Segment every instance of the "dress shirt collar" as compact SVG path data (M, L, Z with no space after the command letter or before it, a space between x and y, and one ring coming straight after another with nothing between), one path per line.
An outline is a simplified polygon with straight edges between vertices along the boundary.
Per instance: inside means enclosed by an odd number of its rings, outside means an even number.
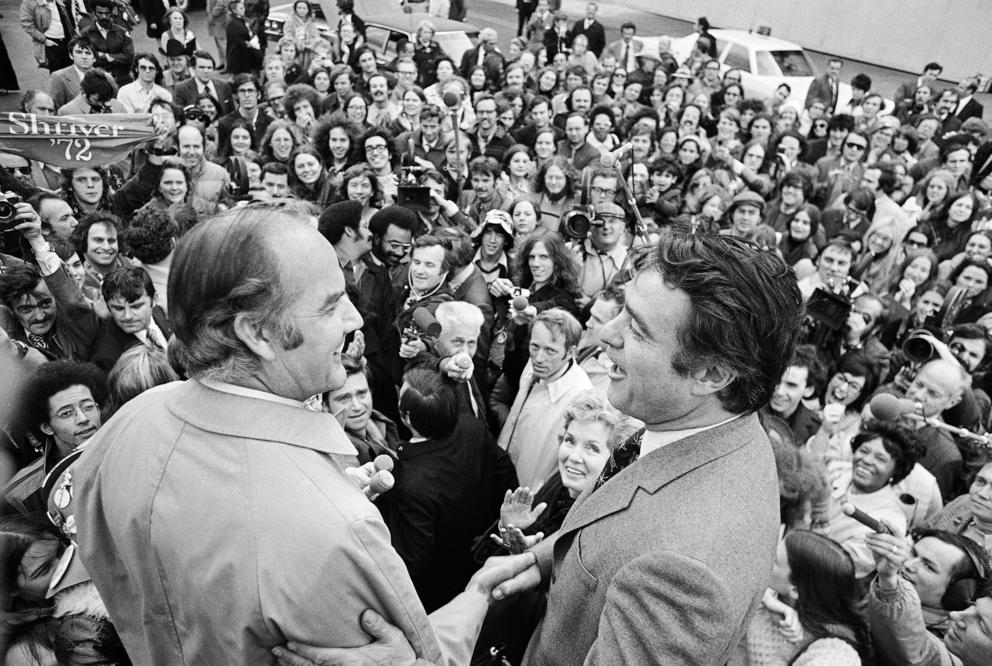
M668 431L654 431L646 430L643 435L641 442L641 451L639 457L643 457L648 454L656 450L664 447L672 443L720 426L728 423L738 418L743 415L738 414L733 416L718 423L698 428Z
M205 378L201 378L198 382L207 387L225 393L282 404L289 406L303 408L305 404L299 401L270 393L250 388L227 383Z
M576 383L580 381L581 375L585 374L574 360L575 359L571 359L567 370L556 378L550 381L539 379L534 383L546 385L551 402L558 402L563 396L567 395ZM533 366L530 367L531 376L533 377Z

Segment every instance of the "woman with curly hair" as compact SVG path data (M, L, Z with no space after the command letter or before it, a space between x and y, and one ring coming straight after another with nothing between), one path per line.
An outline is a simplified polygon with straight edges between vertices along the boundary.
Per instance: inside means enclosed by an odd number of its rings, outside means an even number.
M536 206L539 210L542 225L551 231L557 232L560 226L561 217L574 207L573 195L577 178L576 172L564 157L556 155L547 159L536 174L533 193Z
M270 123L259 145L263 165L269 162L280 162L287 165L290 156L294 150L306 144L306 140L297 126L289 121L279 119Z
M183 205L187 203L191 187L189 170L184 161L176 157L169 157L164 160L155 190L150 200L137 211L140 212L148 209L165 210L174 205Z
M294 151L289 160L289 181L291 192L300 199L317 204L322 209L329 205L335 194L334 182L328 175L322 164L321 157L317 150L311 147L303 146Z
M384 196L378 180L370 167L363 162L351 167L344 172L336 200L341 201L348 200L357 201L362 204L361 216L366 228L372 216L383 206Z
M287 118L296 124L305 136L309 136L316 125L316 119L319 115L320 99L316 89L306 84L293 84L286 89L283 100L283 107Z

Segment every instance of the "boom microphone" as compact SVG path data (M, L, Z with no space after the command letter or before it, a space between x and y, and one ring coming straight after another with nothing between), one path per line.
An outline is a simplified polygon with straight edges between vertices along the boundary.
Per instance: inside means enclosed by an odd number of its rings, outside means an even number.
M454 110L460 106L460 100L458 95L451 92L447 92L442 95L442 100L446 107L450 110Z
M886 526L868 514L855 507L852 503L847 502L842 505L843 513L866 526L875 532L879 533L892 534L892 531Z
M613 151L605 153L601 153L599 160L601 166L605 168L612 168L616 166L625 153L629 152L632 148L632 143L626 142Z
M913 401L890 394L886 393L880 393L871 399L869 405L870 412L874 417L882 420L893 421L897 420L903 415L916 413L917 408L917 404Z
M418 307L413 311L412 318L417 327L426 335L430 337L436 337L440 334L442 329L441 325L432 313L424 307Z

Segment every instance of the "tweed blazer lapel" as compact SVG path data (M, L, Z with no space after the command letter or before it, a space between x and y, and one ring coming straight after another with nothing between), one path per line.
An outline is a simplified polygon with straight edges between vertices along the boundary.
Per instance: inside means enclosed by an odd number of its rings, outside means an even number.
M569 512L560 530L561 536L581 528L604 517L626 509L631 503L636 492L641 489L651 494L680 477L746 445L755 438L764 435L756 415L751 414L670 444L641 458L617 474L597 491L587 491L580 496Z

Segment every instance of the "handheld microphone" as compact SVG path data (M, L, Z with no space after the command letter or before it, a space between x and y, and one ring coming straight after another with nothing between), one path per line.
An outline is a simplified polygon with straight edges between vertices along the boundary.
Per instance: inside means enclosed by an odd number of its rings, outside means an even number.
M624 154L632 150L632 143L626 142L613 151L605 153L601 153L599 160L601 166L605 168L612 168L617 165Z
M917 404L913 401L890 394L886 393L880 393L872 398L869 403L869 407L870 411L875 418L892 421L897 420L902 416L908 414L914 414L917 409Z
M852 503L847 502L842 505L843 513L878 533L893 534L889 528L868 514L855 507Z
M373 464L376 471L382 471L391 472L394 467L393 459L388 455L384 454L380 454L373 460Z
M455 362L458 367L463 370L467 370L472 364L471 360L467 356L463 356L456 359Z
M522 295L519 295L512 300L511 304L514 310L521 311L525 310L529 305L527 297Z
M460 99L458 95L451 92L447 92L442 95L442 100L446 107L450 110L454 110L460 106Z
M370 479L368 488L370 493L377 495L385 492L391 489L394 485L395 481L391 472L384 470L379 470L372 475Z
M424 307L418 307L413 311L412 318L417 327L426 335L430 337L436 337L440 334L442 329L441 325L432 313Z

